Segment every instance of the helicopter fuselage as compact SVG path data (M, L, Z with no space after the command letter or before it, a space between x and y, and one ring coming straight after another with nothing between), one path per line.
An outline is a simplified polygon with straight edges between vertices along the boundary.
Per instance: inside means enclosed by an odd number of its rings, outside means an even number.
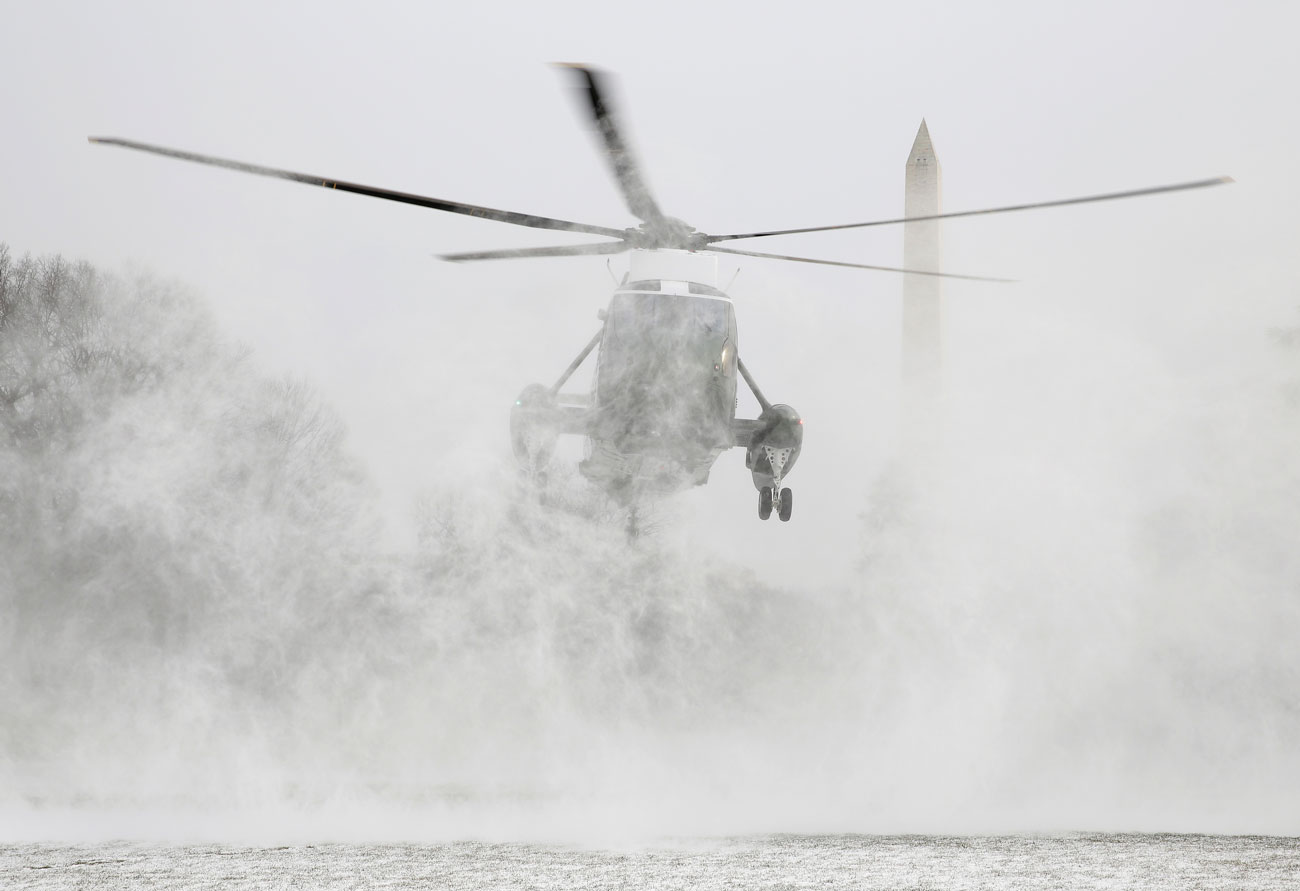
M658 279L630 282L614 293L605 315L587 425L587 457L579 466L582 475L617 495L661 495L706 482L712 465L721 453L734 445L732 423L735 416L737 381L736 357L737 327L733 303L720 289L694 282Z
M781 479L796 461L802 442L802 420L792 407L767 403L738 356L738 328L732 298L704 279L717 280L714 259L683 251L636 251L631 270L600 315L603 327L552 388L534 383L519 396L511 415L512 443L524 470L543 475L560 434L578 434L587 437L586 457L578 466L582 475L619 500L631 504L706 483L713 464L724 451L737 446L745 448L755 487L781 503ZM561 395L560 388L597 345L599 351L589 397ZM744 377L763 409L759 419L736 419L738 380Z

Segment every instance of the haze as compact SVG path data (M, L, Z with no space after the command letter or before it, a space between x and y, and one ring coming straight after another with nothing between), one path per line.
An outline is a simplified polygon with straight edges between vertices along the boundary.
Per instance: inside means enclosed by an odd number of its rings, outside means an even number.
M618 726L562 710L542 718L537 760L499 726L452 734L457 782L610 793L615 817L659 831L774 829L1134 828L1296 832L1300 775L1300 556L1300 412L1286 394L1300 376L1300 355L1273 332L1300 327L1300 200L1295 7L1282 3L1106 3L1060 9L1031 3L964 6L610 4L371 4L367 10L240 2L204 10L164 3L14 5L0 76L6 87L0 237L15 250L148 269L191 288L266 372L303 378L344 415L350 447L376 484L385 550L398 555L414 549L417 495L434 492L489 531L504 512L507 407L527 382L551 382L595 331L612 283L601 257L448 265L433 253L563 242L542 233L88 145L86 135L118 136L452 199L613 226L632 224L564 80L548 61L585 61L614 72L627 130L664 211L709 232L808 226L899 216L905 156L924 116L943 167L947 211L1233 175L1237 184L1197 192L945 224L946 269L1021 279L1019 285L947 284L947 443L939 471L906 485L897 471L900 278L891 274L723 260L740 323L741 353L770 398L797 406L807 420L804 454L789 481L799 499L792 523L761 522L739 449L719 460L709 485L660 507L652 552L625 559L603 531L567 582L536 574L541 606L569 616L571 592L598 578L600 603L658 584L698 605L685 639L714 649L717 663L684 658L682 671L730 671L744 709L715 711L658 674L646 708ZM902 232L886 229L775 238L755 249L897 266ZM428 780L409 757L428 727L468 708L427 664L428 701L411 694L388 764L399 780ZM756 646L714 637L737 602L709 572L754 585L777 614L806 617ZM479 671L472 683L515 703L490 649L518 643L485 635L457 659ZM516 576L465 593L502 603ZM672 696L686 696L681 725L665 725ZM511 832L512 819L490 812L478 827ZM472 739L501 759L463 760ZM783 681L767 688L764 658L781 665ZM565 563L543 547L534 559L556 573ZM671 803L637 807L659 786ZM588 534L563 525L564 548ZM574 816L579 834L602 820Z

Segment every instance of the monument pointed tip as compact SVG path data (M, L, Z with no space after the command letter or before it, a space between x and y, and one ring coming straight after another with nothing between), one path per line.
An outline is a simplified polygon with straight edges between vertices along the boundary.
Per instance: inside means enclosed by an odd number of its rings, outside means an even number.
M909 165L917 163L932 163L937 161L925 118L923 118L917 132L908 160Z

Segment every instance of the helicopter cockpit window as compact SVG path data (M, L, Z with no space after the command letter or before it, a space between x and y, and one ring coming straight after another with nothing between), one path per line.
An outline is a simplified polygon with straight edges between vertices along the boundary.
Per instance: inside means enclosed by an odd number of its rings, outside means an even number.
M640 338L654 326L654 303L660 299L657 295L643 294L620 294L613 302L612 312L609 322L614 336L621 340L634 340Z
M705 299L707 300L695 300L699 324L711 335L725 337L728 329L728 312L729 304L721 300Z
M608 322L612 336L622 342L666 339L679 342L694 340L702 333L711 338L726 338L728 331L728 316L729 304L721 300L680 295L620 293L614 300Z

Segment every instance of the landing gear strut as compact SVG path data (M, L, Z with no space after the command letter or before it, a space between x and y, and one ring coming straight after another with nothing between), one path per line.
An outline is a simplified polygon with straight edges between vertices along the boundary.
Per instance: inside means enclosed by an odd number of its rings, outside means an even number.
M764 444L763 449L772 473L772 486L760 488L760 503L759 514L761 519L765 520L769 518L772 510L776 510L781 521L788 522L792 513L793 497L790 489L781 487L782 475L794 449L790 448L780 448Z
M737 356L737 368L762 408L762 413L756 422L744 421L737 431L738 435L737 444L747 447L745 466L751 471L754 484L759 492L759 518L767 521L775 509L781 521L788 522L792 516L793 498L791 490L782 486L783 479L798 458L803 436L803 420L792 407L784 404L773 405L763 396L743 362Z

